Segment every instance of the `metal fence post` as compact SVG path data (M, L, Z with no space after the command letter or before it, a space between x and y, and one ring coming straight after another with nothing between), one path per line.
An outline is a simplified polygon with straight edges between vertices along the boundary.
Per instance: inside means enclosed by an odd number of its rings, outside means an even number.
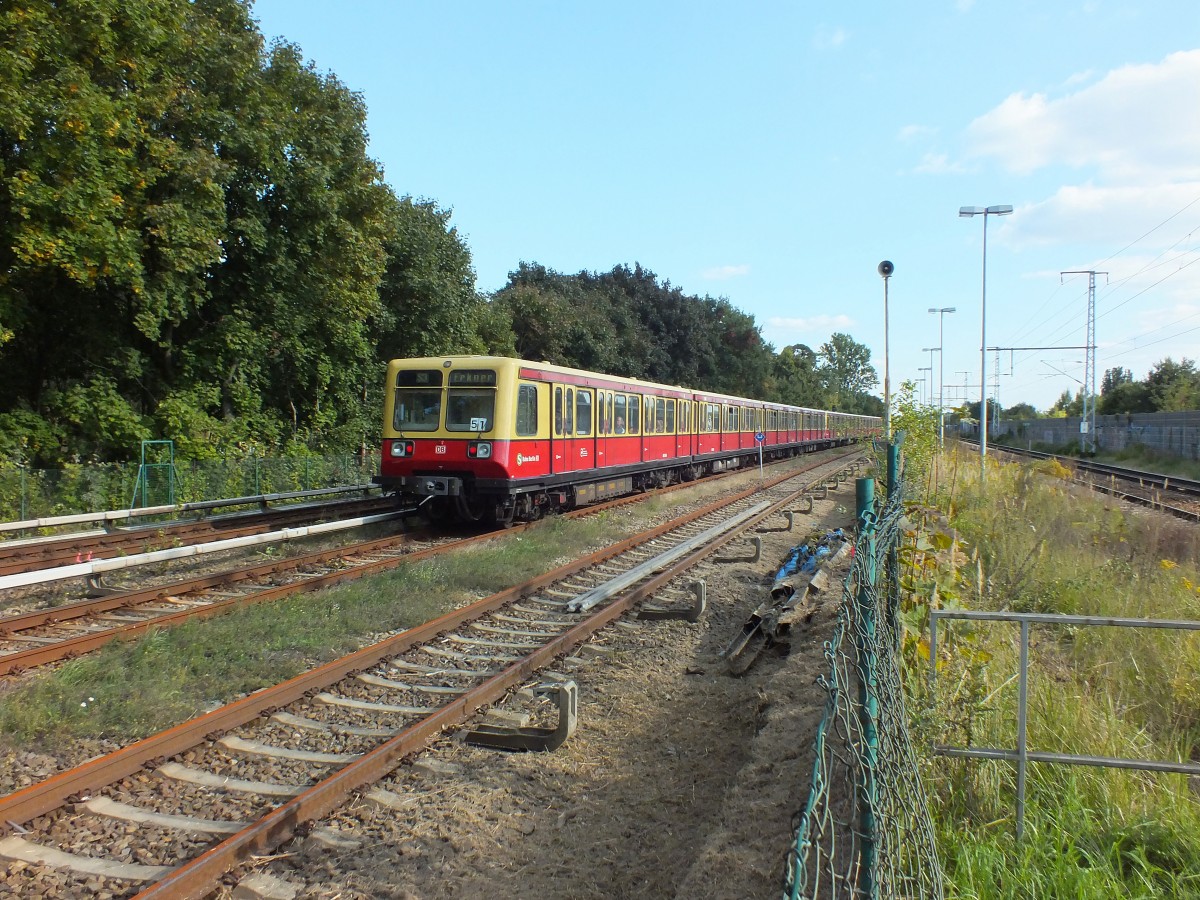
M898 548L898 534L893 534L889 539L887 548L887 569L886 573L887 591L886 624L894 644L894 648L898 650L901 645L901 634L899 624L900 581ZM896 500L900 489L899 469L900 447L904 440L905 433L901 431L896 433L896 439L888 446L887 475L888 480L887 501L889 505Z
M1018 699L1017 748L1016 836L1019 843L1023 836L1023 822L1025 806L1027 761L1028 757L1027 742L1027 713L1029 642L1030 626L1029 620L1021 620L1020 625L1020 635Z
M858 896L873 898L876 894L877 842L876 810L877 800L876 772L878 756L878 699L876 691L875 612L877 593L877 562L875 540L874 479L860 477L856 482L856 514L859 530L856 552L865 555L865 576L858 586L855 604L858 623L855 630L857 674L859 683L859 715L863 741L861 753L862 769L862 807L860 811L861 842L858 881Z

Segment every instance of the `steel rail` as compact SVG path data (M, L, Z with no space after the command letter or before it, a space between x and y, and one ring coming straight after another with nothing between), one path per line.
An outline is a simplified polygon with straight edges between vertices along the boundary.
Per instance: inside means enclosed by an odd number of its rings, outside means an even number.
M216 518L208 518L123 529L116 531L92 532L57 537L37 542L0 542L0 576L47 570L74 562L79 563L84 552L97 561L111 558L135 548L145 552L186 539L198 544L263 533L273 528L332 517L341 518L394 508L395 504L388 498L341 500L319 504L307 504Z
M159 615L135 622L9 653L0 655L0 675L9 674L85 654L116 640L132 640L154 629L167 628L194 618L206 618L224 614L241 607L311 591L385 571L506 534L517 534L539 523L532 523L466 538L438 547L433 547L314 576L287 585L268 587L242 595ZM249 569L229 571L0 619L0 639L38 627L51 627L101 613L124 609L136 610L136 605L158 601L173 594L185 594L325 564L331 561L403 546L422 536L402 535L264 564ZM632 495L570 512L567 517L587 515L694 485L690 483L662 489L649 495ZM768 487L822 464L841 461L854 453L818 460L801 471L781 475L763 485Z
M1131 503L1149 507L1189 521L1200 522L1200 512L1165 503L1157 492L1174 492L1187 497L1195 496L1200 484L1189 480L1091 462L1040 451L998 445L993 448L997 453L1006 453L1012 456L1039 459L1053 459L1073 469L1074 473L1073 481L1088 488ZM1138 482L1140 487L1153 493L1147 496L1120 490L1113 484L1106 484L1089 475L1123 479L1130 482Z
M542 646L309 789L172 872L136 895L134 900L188 900L205 897L226 872L255 855L267 852L293 837L307 825L341 806L347 797L390 773L404 758L420 750L446 729L462 724L478 710L503 697L505 693L607 625L637 603L779 509L792 503L806 488L800 488L667 567L646 582L624 593L577 625L546 642ZM755 487L638 536L649 540L759 493L763 488ZM587 559L590 566L596 556L611 558L610 549ZM636 545L645 541L636 538L622 543ZM487 598L489 610L500 605ZM576 563L562 568L578 571Z
M188 749L206 737L213 737L334 683L348 675L360 672L388 657L398 655L444 631L449 630L595 564L611 558L695 520L762 491L767 485L756 485L666 523L518 585L314 669L271 688L263 689L217 710L188 721L0 798L0 833L5 833L13 822L26 821L62 806L70 797L93 790L138 771L142 767ZM793 472L779 477L773 484L804 474Z

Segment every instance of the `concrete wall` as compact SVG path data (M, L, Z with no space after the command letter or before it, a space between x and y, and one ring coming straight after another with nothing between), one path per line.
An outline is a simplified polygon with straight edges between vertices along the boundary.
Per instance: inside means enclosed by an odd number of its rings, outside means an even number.
M1116 452L1132 444L1139 444L1163 454L1191 459L1200 459L1200 411L1128 414L1097 416L1095 441L1098 447L1108 452ZM1080 437L1080 416L1055 419L1039 419L993 423L989 433L992 439L1002 435L1013 435L1018 443L1060 446L1070 443L1078 444ZM977 426L972 424L965 433L977 433Z

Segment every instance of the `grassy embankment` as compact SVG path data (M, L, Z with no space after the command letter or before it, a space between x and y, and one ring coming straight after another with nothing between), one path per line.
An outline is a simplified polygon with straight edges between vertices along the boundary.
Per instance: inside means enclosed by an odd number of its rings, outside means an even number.
M1030 763L1023 840L1015 840L1015 767L1007 762L929 758L925 767L951 898L1101 898L1200 897L1200 800L1184 775ZM956 551L915 552L917 594L945 606L1167 619L1200 619L1200 541L1195 529L1158 516L1131 512L1067 486L1056 464L990 466L984 489L980 492L977 460L943 458L938 502L961 544ZM1027 744L1031 750L1186 762L1200 760L1200 634L1186 632L1104 627L1032 627ZM909 685L916 694L917 742L1015 748L1019 627L1013 623L957 624L939 630L938 703L930 710L924 688L928 644L909 643Z

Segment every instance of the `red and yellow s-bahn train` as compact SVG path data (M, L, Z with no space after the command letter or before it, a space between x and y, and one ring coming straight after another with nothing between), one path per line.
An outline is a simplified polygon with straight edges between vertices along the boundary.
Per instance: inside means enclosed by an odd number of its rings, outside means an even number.
M499 523L535 520L548 511L564 510L638 490L736 468L757 462L760 442L764 458L774 459L878 436L882 420L874 417L789 406L511 358L480 356L449 356L393 360L388 364L380 484L387 490L432 504L434 512L468 520L490 519Z

